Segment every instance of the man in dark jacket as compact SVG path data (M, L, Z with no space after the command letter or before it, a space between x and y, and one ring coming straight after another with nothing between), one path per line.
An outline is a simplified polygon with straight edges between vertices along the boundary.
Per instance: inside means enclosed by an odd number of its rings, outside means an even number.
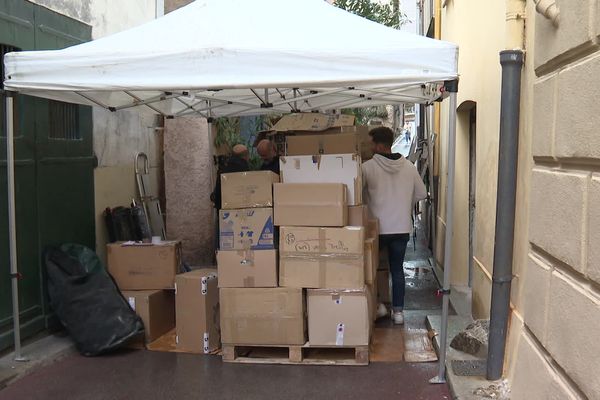
M222 206L221 187L221 174L225 173L244 172L250 170L248 162L249 158L249 151L245 145L238 144L233 147L232 152L232 156L227 159L224 166L219 169L217 173L217 177L214 191L211 195L211 200L213 201L215 209L220 210Z
M274 143L267 139L263 139L258 143L257 148L257 152L263 161L260 170L266 171L267 170L271 171L279 175L280 171L279 157L277 156L277 152Z

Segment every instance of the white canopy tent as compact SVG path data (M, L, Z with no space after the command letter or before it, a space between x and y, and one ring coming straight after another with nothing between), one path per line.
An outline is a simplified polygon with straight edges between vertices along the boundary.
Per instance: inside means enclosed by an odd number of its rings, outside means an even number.
M429 104L444 97L449 87L451 105L446 260L450 260L449 236L452 232L452 192L454 173L454 140L458 49L456 45L392 29L348 13L321 0L197 0L189 5L144 25L87 43L60 50L15 52L5 55L5 89L7 93L7 148L10 244L14 294L17 290L16 229L15 222L12 112L13 102L10 92L99 107L115 112L126 109L134 109L171 118L196 114L211 120L215 117L313 111L405 103ZM439 382L444 380L445 328L443 324ZM13 301L16 353L20 356L18 337L18 304ZM444 290L448 290L450 264L446 261ZM444 316L448 313L448 293L444 297Z

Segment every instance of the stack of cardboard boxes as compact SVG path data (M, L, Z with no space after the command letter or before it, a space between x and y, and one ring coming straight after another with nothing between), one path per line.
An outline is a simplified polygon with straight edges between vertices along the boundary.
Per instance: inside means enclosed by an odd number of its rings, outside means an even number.
M124 297L141 318L145 328L145 344L151 343L176 328L176 346L178 350L196 353L208 353L218 349L220 345L219 326L217 277L215 269L201 269L181 274L181 241L167 241L159 244L145 243L112 243L107 245L108 269Z
M279 182L279 176L268 171L225 174L221 176L223 208L220 212L220 249L217 256L219 278L222 340L222 344L269 345L301 345L305 343L305 315L302 289L278 288L278 256L276 248L277 240L273 222L273 184Z
M368 213L362 202L361 158L357 153L290 156L281 158L281 183L274 186L275 210L275 225L280 227L280 286L293 288L306 289L308 317L308 342L310 346L363 346L369 344L376 300L375 271L376 240L369 235Z

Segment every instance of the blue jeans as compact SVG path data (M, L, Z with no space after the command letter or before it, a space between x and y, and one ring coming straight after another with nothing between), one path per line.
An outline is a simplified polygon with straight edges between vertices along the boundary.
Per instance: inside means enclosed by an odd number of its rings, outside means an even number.
M392 275L392 307L394 311L402 311L404 306L405 288L405 278L403 266L407 245L411 235L408 232L403 234L385 234L379 236L380 245L381 249L387 249L391 275Z

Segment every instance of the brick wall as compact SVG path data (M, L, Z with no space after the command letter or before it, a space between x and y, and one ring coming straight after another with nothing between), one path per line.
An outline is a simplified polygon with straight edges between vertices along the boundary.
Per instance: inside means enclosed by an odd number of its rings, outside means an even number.
M525 326L518 344L513 375L513 399L541 398L550 399L600 399L600 380L596 377L600 364L600 343L597 339L600 328L600 101L600 0L556 0L560 11L560 27L555 27L540 14L528 16L528 23L535 18L534 59L534 78L531 116L533 166L531 170L529 236L530 251L527 264L523 269L521 280L521 310Z

